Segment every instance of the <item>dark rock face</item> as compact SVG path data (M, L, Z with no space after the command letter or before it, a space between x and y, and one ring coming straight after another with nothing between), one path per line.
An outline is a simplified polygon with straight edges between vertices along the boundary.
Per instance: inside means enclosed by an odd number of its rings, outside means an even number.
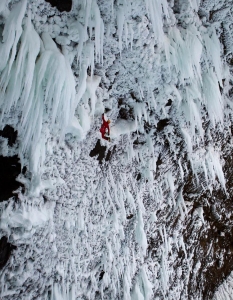
M14 196L13 191L17 190L20 186L24 186L22 184L16 181L16 177L21 173L21 165L19 161L18 155L14 155L16 156L8 157L0 156L0 167L1 165L0 172L0 201L4 201Z
M100 273L99 278L99 280L102 280L105 273L105 271L103 269Z
M170 99L168 99L167 104L164 106L168 107L172 105L172 100Z
M8 260L11 254L11 251L14 249L16 249L16 246L14 246L11 244L7 242L7 238L4 235L0 240L0 269L2 269L4 267Z
M141 178L141 173L139 173L136 178L136 179L138 182Z
M232 227L233 216L231 212L233 211L233 191L232 187L233 173L233 154L230 145L230 140L225 139L225 143L221 148L225 164L223 170L225 176L227 193L218 185L211 191L202 188L196 180L189 164L185 178L185 184L179 186L183 191L183 195L185 202L189 204L192 208L186 218L183 234L183 238L185 246L185 251L179 250L177 259L174 265L175 270L182 267L183 273L182 278L188 281L187 291L190 299L195 299L197 292L202 300L212 299L216 290L224 281L229 276L233 269L233 225ZM152 256L156 256L156 250L158 247L158 242L155 238L148 240L148 251ZM167 229L170 223L172 228L176 228L179 223L179 217L172 214L170 219L165 220ZM191 273L187 278L184 271L190 268L196 271ZM197 212L202 209L204 224L201 220ZM178 281L175 277L172 287L177 285ZM164 157L168 157L168 150L164 150ZM218 139L223 141L223 137L216 136L216 143ZM190 255L191 259L188 264L186 255ZM156 213L161 218L163 211ZM200 181L205 184L204 176ZM196 225L199 219L199 226ZM164 164L160 164L161 169Z
M119 115L121 119L128 120L134 120L134 115L133 108L129 107L131 106L127 106L125 107L121 107L119 111Z
M0 136L1 136L8 139L8 144L9 146L13 146L13 145L16 141L17 135L17 131L14 130L14 128L8 125L6 125L3 130L0 130Z
M233 177L233 155L231 141L232 128L226 127L224 133L218 132L212 135L212 143L219 146L224 163L223 172L225 177L227 194L218 180L212 190L205 187L209 185L204 175L199 174L199 181L197 181L187 157L183 156L183 164L187 166L184 175L184 181L177 180L177 199L180 192L181 192L187 207L191 208L186 216L184 216L184 226L182 230L182 236L185 248L177 250L177 258L172 266L177 270L182 268L182 273L181 277L183 281L187 281L187 299L195 299L198 297L205 300L212 299L216 290L232 272L233 268L233 227L232 225L233 217L232 213L233 209L233 191L232 187ZM184 152L179 130L173 129L176 135L178 154L177 159L171 147L167 147L165 141L166 137L163 130L169 123L169 119L164 119L160 125L161 130L156 133L164 143L164 148L159 155L156 163L157 167L157 174L164 174L167 168L173 169L175 174L179 168L178 161ZM168 209L165 214L163 210L158 210L156 215L159 220L165 224L166 230L175 230L181 226L180 215ZM151 257L157 259L158 255L157 250L161 242L158 234L157 238L148 238L148 252ZM179 285L179 281L175 276L171 285L171 290ZM208 127L208 123L204 123L203 127L207 133ZM203 215L203 222L199 215Z
M169 119L164 119L160 120L157 124L157 131L162 131L169 123Z
M192 213L191 211L193 217L187 225L187 230L184 236L185 241L188 249L194 249L194 263L200 262L200 268L196 274L192 273L189 282L189 295L195 295L197 290L202 291L202 295L203 299L212 299L215 289L229 276L233 269L233 234L232 221L233 217L230 213L233 209L233 205L232 201L233 195L232 187L233 173L233 159L232 157L233 153L227 149L227 142L222 149L225 161L224 172L226 180L226 189L229 193L226 194L223 189L217 189L210 193L210 191L201 191L200 187L193 185L192 174L184 187L184 200L189 201L191 195L195 194L200 196L193 198L194 203ZM197 232L193 225L193 221L195 212L200 206L203 210L203 215L205 222L201 227L199 232Z
M60 12L66 11L67 12L71 11L72 5L72 0L45 0L45 1L50 3L51 5L56 7Z
M22 184L16 181L16 177L21 173L21 165L19 161L19 159L17 155L15 155L11 157L0 156L0 202L3 201L7 200L15 195L13 192L19 188ZM14 128L9 125L6 125L3 130L0 130L0 136L8 139L8 146L12 147L15 143L17 138L17 132ZM24 166L23 173L25 173L26 169Z
M133 218L133 216L135 215L131 214L126 217L128 220Z

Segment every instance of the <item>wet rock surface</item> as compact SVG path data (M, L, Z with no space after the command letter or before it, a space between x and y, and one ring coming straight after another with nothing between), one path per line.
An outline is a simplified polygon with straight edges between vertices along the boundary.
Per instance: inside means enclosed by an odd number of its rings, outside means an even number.
M8 139L8 146L13 146L16 141L17 137L17 132L14 128L9 125L6 125L3 130L0 130L0 136L1 136Z
M17 190L20 186L23 187L21 183L16 181L17 176L21 173L21 165L19 161L19 159L17 155L13 155L15 156L9 157L0 156L0 202L3 201L7 200L12 197L15 196L14 191Z
M65 12L63 11L69 12L71 10L72 6L72 0L45 0L45 1L50 3L54 8L54 6L61 12Z
M13 245L7 242L7 237L3 236L0 240L0 269L2 269L6 264L11 254L12 250L16 249L16 246Z
M164 119L160 120L157 124L157 129L158 131L162 131L168 124L169 126L169 119Z

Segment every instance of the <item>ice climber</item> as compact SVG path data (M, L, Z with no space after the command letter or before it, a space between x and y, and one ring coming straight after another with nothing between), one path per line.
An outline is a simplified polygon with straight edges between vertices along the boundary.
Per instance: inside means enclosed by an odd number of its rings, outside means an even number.
M103 123L100 129L101 134L103 139L110 141L110 136L109 138L110 133L110 129L109 125L111 121L109 119L106 121L105 122L104 114L102 114L102 119ZM107 135L109 136L105 136L106 134L106 130L107 131Z

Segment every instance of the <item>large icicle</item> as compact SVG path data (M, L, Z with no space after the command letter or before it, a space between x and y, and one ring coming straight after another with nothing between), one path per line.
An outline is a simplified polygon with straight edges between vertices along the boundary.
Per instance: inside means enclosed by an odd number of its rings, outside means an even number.
M203 74L203 95L206 102L207 110L208 108L209 117L213 125L215 125L217 121L218 122L223 122L223 104L221 95L218 84L218 79L214 72L212 68Z
M162 7L164 4L165 8L164 12L165 10L167 13L167 1L155 0L146 0L146 2L147 10L150 16L153 28L155 34L155 38L159 43L163 43L164 41L163 23L162 19L163 15Z
M5 68L2 75L0 84L1 90L1 96L2 118L5 113L9 113L11 107L17 104L26 112L30 104L28 102L33 83L33 80L35 80L35 63L40 50L40 39L38 35L34 29L29 17L25 20L24 30L20 40L20 45L16 59L12 66L12 70L8 70L8 68ZM6 89L7 85L9 87ZM19 104L17 102L20 100Z
M7 66L8 70L8 74L10 70L16 55L17 47L18 42L22 33L22 22L25 12L26 8L27 0L22 1L15 4L8 17L7 18L2 35L3 37L3 41L2 39L3 44L0 49L0 58L1 56L0 65L0 71L1 71Z

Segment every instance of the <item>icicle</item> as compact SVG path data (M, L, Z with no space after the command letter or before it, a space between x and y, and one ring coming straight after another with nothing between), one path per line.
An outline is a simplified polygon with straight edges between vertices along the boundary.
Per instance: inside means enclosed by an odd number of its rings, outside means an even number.
M79 208L79 210L77 219L78 229L81 230L79 231L84 230L85 226L84 217L84 213L82 208ZM85 204L85 199L84 201ZM85 196L83 197L85 198Z
M185 141L187 145L187 150L190 155L192 152L192 141L190 136L186 129L182 128L181 130L183 134Z
M207 53L207 57L212 60L212 64L216 73L217 77L217 81L219 82L220 86L222 86L222 71L221 52L221 46L218 38L216 34L215 28L213 28L211 34L211 38L206 32L203 39L206 47ZM218 85L217 83L217 87L218 89Z
M96 94L96 90L99 85L100 81L101 81L101 77L100 77L96 75L91 77L87 76L87 81L86 85L88 94L91 100L91 110L92 116L94 116L95 110L96 100L97 102Z
M121 53L122 50L122 38L124 22L125 19L124 8L123 6L119 6L117 12L117 23L118 31L119 47Z
M129 23L125 22L124 27L125 31L124 29L125 35L125 39L126 47L128 50L128 24Z
M9 16L10 12L8 8L7 9L8 0L2 0L0 3L0 14L3 15L4 18L7 18Z
M177 205L179 208L181 216L181 218L183 221L186 213L187 215L187 210L183 197L183 190L181 189L178 195L177 200ZM185 211L185 215L184 213Z
M184 173L181 163L181 159L179 159L178 162L180 169L180 173L182 181L183 181L184 177Z
M126 218L126 213L124 204L125 196L123 191L120 187L119 189L119 197L118 199L121 211L121 220L124 222Z
M226 191L225 182L225 178L223 173L221 164L219 154L212 149L214 148L210 148L207 154L206 159L206 165L207 163L209 173L207 174L211 175L208 177L212 178L213 182L215 179L215 173L218 178L220 183L221 183L223 189Z
M86 0L85 3L85 32L87 29L89 20L91 12L91 10L92 0Z
M123 282L124 290L123 288L124 292L124 298L122 299L126 300L130 299L130 295L131 281L131 276L130 271L128 266L127 266L125 271L124 274Z
M146 270L146 266L144 265L141 270L141 278L143 287L144 299L145 300L150 300L152 295L153 295L153 291L152 287L153 287L151 283L148 278Z
M201 220L204 226L205 224L205 223L203 215L203 207L199 207L195 209L194 214L194 215L198 215Z
M132 52L133 40L134 32L132 26L132 25L133 24L129 23L130 38L130 44L131 50Z
M133 292L131 296L131 300L144 300L144 297L140 290L138 283L136 283L136 285L134 287Z
M127 200L129 204L129 205L132 209L133 212L136 208L134 199L128 188L126 188L126 194Z
M167 235L165 225L163 228L164 235L163 233L164 237L164 244L165 248L164 251L165 249L165 253L167 256L170 250L170 247L169 247L167 239Z
M218 80L214 72L213 73L213 69L209 69L208 72L203 73L203 95L205 99L209 115L209 117L214 127L216 122L223 122L223 106L222 99L218 84Z
M129 145L127 151L128 162L129 161L130 161L134 158L135 154L134 151L133 144L130 140Z
M156 36L155 35L156 40L160 43L163 42L163 35L164 37L163 28L162 14L163 16L162 8L162 4L161 0L146 0L147 11L150 16L154 32Z
M2 71L6 66L7 64L8 73L8 75L10 71L14 60L16 55L17 45L19 41L20 37L22 33L22 26L21 28L23 17L24 17L26 8L27 2L26 0L22 0L22 1L15 4L8 17L6 21L2 35L3 37L3 44L0 49L0 55L1 59L0 64L0 71Z
M179 244L182 248L185 254L185 258L187 258L187 254L184 241L183 238L183 236L180 236L179 239Z
M103 43L103 39L104 25L100 15L100 12L97 4L94 0L92 4L92 5L94 13L95 23L95 45L96 59L99 63L101 61L103 62L102 58L103 54L103 47L102 49Z
M144 224L141 210L139 210L137 214L137 223L135 231L136 240L140 246L142 250L142 252L144 256L146 255L147 245L147 241L146 234L144 230Z
M161 261L160 266L160 274L161 286L162 292L164 296L165 297L168 286L169 278L169 276L167 264L167 255L166 257L165 253L162 253Z
M29 106L30 108L29 98L31 90L33 87L33 80L35 80L35 63L40 50L40 39L38 35L35 31L30 20L30 15L26 20L23 33L20 40L20 45L17 57L13 64L12 69L9 76L5 73L8 72L8 68L5 69L2 75L1 81L0 85L2 93L2 115L9 112L12 107L19 101L19 103L23 109ZM5 91L7 84L10 88Z
M208 178L207 171L205 163L205 161L203 161L202 164L202 166L205 176L206 183L208 184Z
M81 64L81 62L83 47L84 42L87 41L88 37L87 36L87 32L83 26L83 25L78 22L74 25L76 25L79 33L79 42L77 50L77 60L81 61L80 62Z
M170 170L167 174L167 179L169 186L171 194L171 196L173 200L174 205L175 205L174 198L174 193L175 189L173 175L172 177L172 173Z

